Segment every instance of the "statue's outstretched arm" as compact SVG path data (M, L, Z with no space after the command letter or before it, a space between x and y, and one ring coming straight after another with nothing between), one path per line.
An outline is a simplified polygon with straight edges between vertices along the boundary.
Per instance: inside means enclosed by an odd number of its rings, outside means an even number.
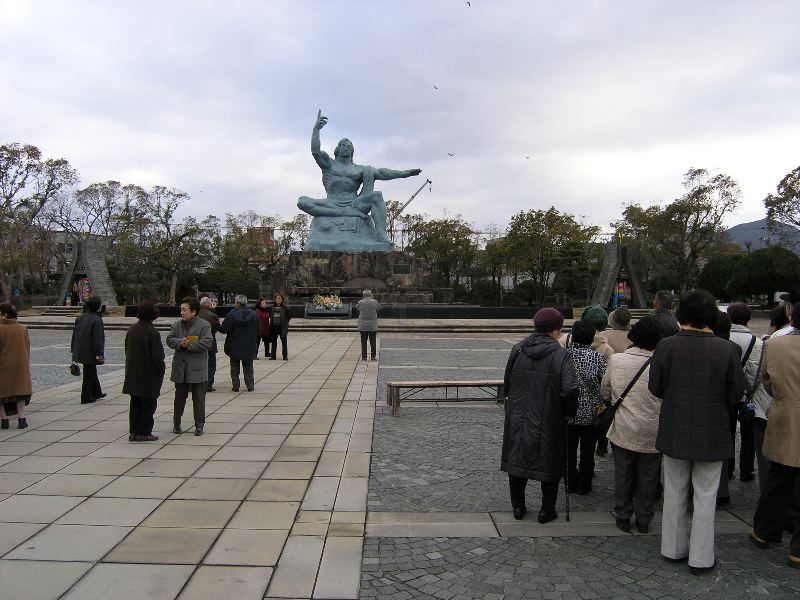
M421 169L395 170L384 168L377 168L375 171L375 180L390 180L400 178L405 178L415 176L421 174Z
M318 113L316 122L312 131L311 146L311 153L318 165L323 169L329 169L331 160L327 153L321 150L319 130L328 122L327 117L321 116L321 109Z

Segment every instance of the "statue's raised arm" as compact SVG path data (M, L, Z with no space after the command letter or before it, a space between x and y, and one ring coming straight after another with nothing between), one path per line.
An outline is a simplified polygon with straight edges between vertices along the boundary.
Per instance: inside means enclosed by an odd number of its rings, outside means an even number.
M375 180L390 180L400 178L405 178L419 175L421 173L421 169L395 170L384 168L377 168L375 171Z
M322 115L321 108L318 112L316 121L312 131L311 146L311 153L317 163L323 170L330 167L330 158L328 154L321 150L320 137L319 131L327 124L328 118Z

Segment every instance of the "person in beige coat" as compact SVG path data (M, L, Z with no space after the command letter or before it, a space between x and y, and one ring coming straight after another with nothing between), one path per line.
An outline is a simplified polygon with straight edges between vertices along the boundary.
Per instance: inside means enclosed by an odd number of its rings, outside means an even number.
M631 313L625 306L615 309L609 316L609 324L612 329L603 332L609 346L613 349L615 353L623 352L630 347L631 343L628 337L628 333L631 329Z
M800 467L800 368L800 301L794 305L791 318L794 329L791 333L777 338L771 338L765 345L762 367L764 388L773 398L762 450L764 456L771 461L764 491L759 500L754 519L754 525L749 538L758 548L767 548L772 543L780 543L785 522L791 503L797 511L800 507L797 497L793 494ZM790 543L789 566L800 570L800 525L795 524Z
M30 373L30 343L27 329L17 323L17 312L14 306L8 303L2 303L0 307L0 421L2 429L6 429L10 426L5 407L6 403L16 408L18 420L18 429L25 429L28 425L24 413L25 407L30 401L32 393L32 383Z
M641 533L647 533L654 514L653 503L657 494L661 461L661 455L655 448L661 405L661 400L648 391L649 365L639 374L640 369L649 361L661 336L661 329L652 318L645 318L638 321L628 334L632 346L623 352L612 355L601 385L601 397L606 401L615 402L639 373L638 379L619 405L607 436L612 445L615 470L615 512L617 526L623 531L630 531L630 518L634 513L637 530Z

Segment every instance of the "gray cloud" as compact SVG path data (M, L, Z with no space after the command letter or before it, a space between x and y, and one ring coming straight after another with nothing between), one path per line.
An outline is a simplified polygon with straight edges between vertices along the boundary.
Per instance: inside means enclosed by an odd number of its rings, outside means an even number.
M345 134L355 142L357 162L399 168L420 167L435 183L411 207L438 217L445 209L479 225L504 224L517 210L554 205L604 226L619 216L623 202L667 201L679 195L681 175L692 165L727 172L741 183L744 197L737 221L763 217L762 199L797 163L800 117L794 109L800 88L795 38L800 24L800 6L795 2L578 2L565 7L547 3L475 0L469 8L462 1L342 2L139 2L132 4L93 2L0 2L0 99L3 140L38 144L47 155L67 157L81 173L84 184L112 178L145 186L160 184L179 187L193 196L185 211L200 215L250 209L292 216L297 196L322 194L319 172L308 152L310 131L319 107L331 120L322 137L327 151ZM405 200L422 180L402 180L382 184L386 198Z

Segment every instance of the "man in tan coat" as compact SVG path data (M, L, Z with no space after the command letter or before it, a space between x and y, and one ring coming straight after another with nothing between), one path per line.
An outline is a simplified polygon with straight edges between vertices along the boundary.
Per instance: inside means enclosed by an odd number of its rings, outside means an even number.
M2 303L0 307L0 425L4 430L10 427L5 408L6 404L16 408L18 419L18 429L25 429L28 425L24 413L25 406L30 402L32 391L32 383L30 373L30 343L27 329L17 323L17 312L14 306L8 303Z

